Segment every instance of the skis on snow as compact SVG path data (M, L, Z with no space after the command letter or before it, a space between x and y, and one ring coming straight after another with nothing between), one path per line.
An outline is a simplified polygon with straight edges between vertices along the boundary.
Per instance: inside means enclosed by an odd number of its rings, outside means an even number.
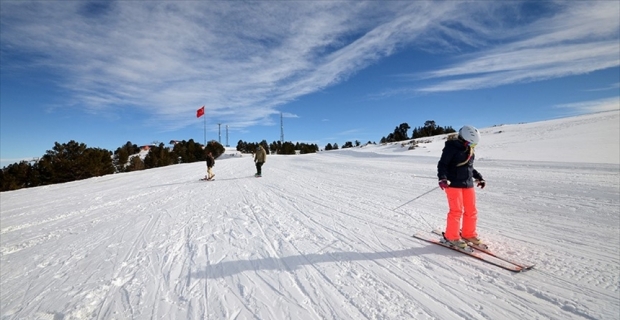
M517 266L521 267L524 271L527 270L531 269L535 266L533 265L526 264L519 262L517 262L509 258L496 254L489 249L488 246L484 245L484 244L481 246L468 243L469 246L476 250L481 251L496 258L510 263ZM435 229L432 233L439 235L443 237L443 232L440 230Z
M442 246L467 255L495 266L514 272L523 272L531 269L535 266L513 261L512 259L494 253L487 248L469 244L469 248L473 250L469 251L454 247L440 241L439 238L429 235L419 233L413 235L414 238ZM432 233L443 236L440 230L433 230Z

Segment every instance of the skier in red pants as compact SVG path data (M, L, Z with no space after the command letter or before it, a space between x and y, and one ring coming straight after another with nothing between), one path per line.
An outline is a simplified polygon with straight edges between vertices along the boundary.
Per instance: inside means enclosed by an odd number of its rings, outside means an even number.
M458 139L446 141L438 166L439 187L446 192L449 208L446 227L443 241L449 245L463 249L467 248L469 243L478 245L482 244L476 231L477 215L474 182L481 188L485 187L485 182L482 176L473 166L475 157L474 150L480 139L479 131L475 127L465 126L459 130Z

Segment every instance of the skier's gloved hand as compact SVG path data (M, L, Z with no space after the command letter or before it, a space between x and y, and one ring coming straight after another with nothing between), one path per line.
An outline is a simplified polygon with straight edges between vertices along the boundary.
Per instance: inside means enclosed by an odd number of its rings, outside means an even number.
M449 184L447 179L440 179L438 183L439 187L443 190L449 187Z
M481 188L481 189L485 189L484 188L486 184L487 183L483 180L476 180L477 186Z

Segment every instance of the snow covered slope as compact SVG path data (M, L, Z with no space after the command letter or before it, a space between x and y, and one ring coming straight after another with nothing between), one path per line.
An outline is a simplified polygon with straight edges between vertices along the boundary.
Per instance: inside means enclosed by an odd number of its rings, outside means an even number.
M503 125L499 125L489 128L479 128L481 133L481 142L476 149L477 159L510 160L567 162L599 163L620 164L620 144L618 143L620 135L620 112L612 111L580 116L532 123ZM367 146L362 148L344 149L347 150L383 153L394 153L406 155L425 155L439 158L447 135L440 135L433 137L416 139L419 144L417 149L409 151L407 141L378 146Z
M204 175L204 163L186 164L90 179L71 183L0 193L0 315L2 319L492 319L617 319L620 312L620 189L618 111L536 123L483 128L483 141L477 149L477 169L486 177L487 188L478 191L479 232L495 251L517 260L537 264L535 269L521 274L511 273L445 248L415 240L410 235L443 226L447 208L445 196L436 186L436 162L444 142L441 137L415 150L405 151L397 145L373 146L295 156L268 156L261 178L255 178L252 157L230 157L215 166L216 182L197 181Z

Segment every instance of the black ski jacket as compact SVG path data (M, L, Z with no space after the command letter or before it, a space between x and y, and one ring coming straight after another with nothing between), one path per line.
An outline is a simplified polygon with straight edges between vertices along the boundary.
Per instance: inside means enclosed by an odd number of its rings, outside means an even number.
M209 167L209 168L214 166L215 161L213 156L209 155L208 154L206 159L207 167Z
M474 169L473 163L474 164L475 155L472 151L470 157L470 148L465 146L464 141L458 140L450 140L446 141L442 154L437 166L439 179L447 179L450 183L450 187L459 188L474 188L474 183L473 179L479 180L483 180L482 176L478 171Z

